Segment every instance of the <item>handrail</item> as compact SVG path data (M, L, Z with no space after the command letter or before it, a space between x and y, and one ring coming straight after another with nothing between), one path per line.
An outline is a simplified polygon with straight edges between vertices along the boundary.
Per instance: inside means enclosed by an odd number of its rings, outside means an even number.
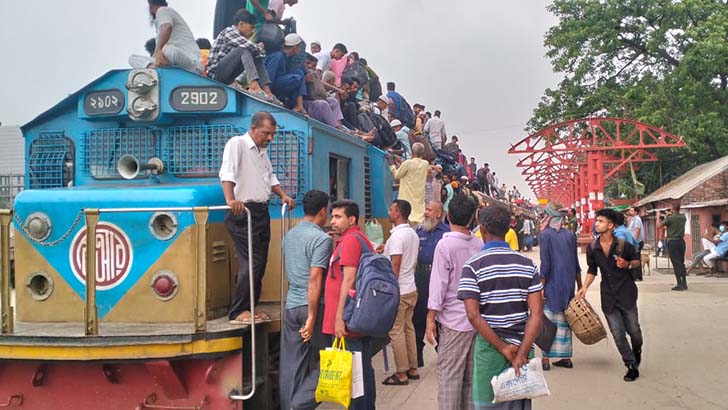
M14 312L11 304L10 277L10 227L12 220L12 210L0 210L0 299L0 315L1 321L0 332L3 334L12 334L14 331Z
M280 282L280 305L281 323L283 323L285 307L285 297L287 292L286 288L285 271L285 252L283 244L283 241L286 234L290 229L290 214L291 210L288 209L288 204L284 202L281 208L281 255L280 260L281 266L280 273L281 277ZM287 212L289 217L286 219Z
M255 395L257 381L256 380L256 336L255 313L255 307L253 271L252 223L251 215L247 207L244 207L247 216L248 234L248 272L249 282L250 302L251 338L251 373L252 379L251 386L251 390L248 394L240 395L231 393L228 397L232 400L243 401L251 398Z

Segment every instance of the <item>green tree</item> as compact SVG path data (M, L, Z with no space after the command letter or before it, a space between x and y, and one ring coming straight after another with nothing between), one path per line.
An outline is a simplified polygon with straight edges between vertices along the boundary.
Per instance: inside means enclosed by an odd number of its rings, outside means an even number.
M728 0L555 0L548 10L559 18L559 23L547 32L545 42L554 70L565 75L556 89L547 89L528 124L528 131L535 131L555 122L592 116L616 116L643 121L685 138L687 149L656 151L664 164L669 160L670 167L661 167L659 163L644 164L638 172L639 180L646 183L648 193L696 165L728 154Z

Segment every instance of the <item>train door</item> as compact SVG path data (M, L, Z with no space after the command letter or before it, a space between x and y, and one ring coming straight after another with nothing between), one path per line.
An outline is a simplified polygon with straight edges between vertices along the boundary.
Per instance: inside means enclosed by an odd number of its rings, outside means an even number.
M332 202L338 200L351 198L351 192L350 188L351 174L350 170L351 166L351 159L333 154L329 155L329 193Z

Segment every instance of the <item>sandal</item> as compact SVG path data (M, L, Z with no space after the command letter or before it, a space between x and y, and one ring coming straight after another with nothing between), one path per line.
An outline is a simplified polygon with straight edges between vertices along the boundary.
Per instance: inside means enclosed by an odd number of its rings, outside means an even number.
M396 374L393 374L387 378L382 381L383 386L384 385L393 386L401 386L408 385L410 381L406 380L403 381L398 378Z
M245 311L240 314L234 319L230 320L230 324L247 325L252 325L251 316L251 311ZM263 312L256 312L255 317L255 324L266 322L270 322L271 320L270 316Z
M561 367L570 369L573 368L573 362L569 359L563 359L555 362L553 362L553 366Z
M411 374L409 370L407 373L407 376L408 380L420 380L421 378L422 377L418 374L414 374L416 375Z

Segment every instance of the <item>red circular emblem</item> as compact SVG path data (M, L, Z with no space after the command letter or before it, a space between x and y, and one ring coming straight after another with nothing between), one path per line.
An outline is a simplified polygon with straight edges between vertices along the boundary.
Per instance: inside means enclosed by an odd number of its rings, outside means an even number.
M97 260L96 273L96 281L97 289L104 290L114 288L122 282L130 272L133 260L133 252L130 241L126 234L117 226L107 222L98 222L96 230L96 256ZM69 253L71 269L77 279L85 284L86 266L86 226L74 236Z

